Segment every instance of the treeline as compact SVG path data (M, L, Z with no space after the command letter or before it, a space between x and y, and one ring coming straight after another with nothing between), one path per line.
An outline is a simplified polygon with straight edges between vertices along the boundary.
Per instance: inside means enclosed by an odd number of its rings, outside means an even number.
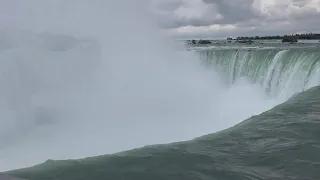
M312 33L307 33L305 34L301 34L289 35L279 36L281 35L273 36L262 36L246 37L237 37L236 40L266 40L283 39L289 39L287 38L296 39L315 40L319 40L320 38L320 34Z

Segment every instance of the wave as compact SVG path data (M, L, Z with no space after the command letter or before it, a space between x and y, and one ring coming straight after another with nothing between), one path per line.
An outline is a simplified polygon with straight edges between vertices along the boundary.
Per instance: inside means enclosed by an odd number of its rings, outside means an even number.
M267 94L273 97L278 98L286 99L295 93L303 91L309 88L320 84L320 50L312 48L306 49L269 49L259 48L257 49L232 49L198 50L202 59L203 59L216 70L222 74L225 82L230 85L233 84L240 79L244 77L248 78L252 83L259 84Z
M319 115L320 103L320 87L317 86L299 94L285 103L279 105L266 112L248 119L233 127L220 132L200 137L193 140L170 144L149 146L120 153L77 160L71 160L59 161L49 160L42 164L29 168L8 172L11 175L32 180L51 179L69 180L94 179L159 179L172 180L183 179L188 180L199 179L203 180L212 179L242 180L249 179L272 179L276 180L289 179L319 179L318 171L320 158L317 153L320 146L319 125L320 119Z

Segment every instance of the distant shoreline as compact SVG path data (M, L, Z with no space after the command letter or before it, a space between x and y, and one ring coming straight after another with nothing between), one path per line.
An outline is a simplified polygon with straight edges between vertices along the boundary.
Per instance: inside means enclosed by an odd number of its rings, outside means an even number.
M308 33L304 34L287 35L279 36L281 35L273 36L250 36L252 37L243 36L235 38L228 37L226 40L229 42L236 41L234 42L250 44L254 42L256 40L281 40L284 44L284 42L293 43L297 43L299 39L300 40L320 40L320 34L312 33ZM201 40L196 40L192 39L194 40L188 40L188 44L212 44L212 42L211 40L199 39Z
M320 34L314 33L308 33L304 34L300 34L288 35L279 36L281 35L273 36L255 36L249 37L243 36L235 38L237 39L228 38L226 39L233 40L280 40L287 39L304 40L320 40Z
M279 40L287 39L306 40L320 40L320 33L305 33L307 34L302 34L286 35L282 35L264 36L241 36L234 38L231 37L225 38L214 39L213 37L203 38L192 38L178 39L181 40L185 41L198 40L196 41L203 40L223 40L239 40Z

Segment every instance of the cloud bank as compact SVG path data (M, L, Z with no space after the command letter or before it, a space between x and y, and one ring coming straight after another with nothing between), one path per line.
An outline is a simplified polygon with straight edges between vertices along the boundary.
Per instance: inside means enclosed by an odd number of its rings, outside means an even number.
M175 35L182 37L223 37L230 36L253 35L270 35L290 33L309 32L319 32L318 20L320 16L320 0L238 0L174 0L153 0L153 5L154 13L157 14L157 20L162 27L168 30Z
M155 22L162 28L169 32L176 37L186 38L195 37L203 37L224 38L228 36L236 37L241 36L268 35L307 32L319 32L318 20L320 17L320 0L219 0L140 0L134 3L127 2L120 5L124 9L130 8L134 10L139 6L147 5L150 9L155 18ZM35 29L51 29L56 32L57 28L70 29L76 29L76 32L85 30L74 26L80 23L67 20L74 17L58 17L55 12L62 11L61 15L65 15L68 8L62 7L62 1L56 1L50 0L46 1L38 0L4 0L0 2L0 27L30 27L30 19L32 19L32 26ZM88 0L81 0L76 4L72 1L66 1L73 10L70 14L74 15L81 11L81 4L88 4ZM117 19L119 25L124 24L125 20L120 21L120 19L126 18L124 14L114 12L112 19ZM100 2L102 11L109 8L106 4L116 2L116 0L106 0L104 3ZM41 4L47 8L40 9L35 6ZM94 22L86 22L89 20L84 18L85 24L94 24ZM94 8L95 2L90 2ZM52 22L57 22L51 28ZM42 14L46 14L44 21ZM59 19L66 23L62 24ZM107 11L114 11L111 8Z

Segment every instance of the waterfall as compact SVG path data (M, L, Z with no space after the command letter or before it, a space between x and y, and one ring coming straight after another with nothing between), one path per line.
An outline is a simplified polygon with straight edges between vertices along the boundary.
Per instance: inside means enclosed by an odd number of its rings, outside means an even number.
M206 62L208 66L212 67L221 74L225 82L229 85L234 83L241 78L247 78L253 83L261 86L267 94L273 97L278 97L287 98L291 96L295 93L303 91L313 86L320 84L320 52L316 49L238 49L203 49L197 51L202 59Z

